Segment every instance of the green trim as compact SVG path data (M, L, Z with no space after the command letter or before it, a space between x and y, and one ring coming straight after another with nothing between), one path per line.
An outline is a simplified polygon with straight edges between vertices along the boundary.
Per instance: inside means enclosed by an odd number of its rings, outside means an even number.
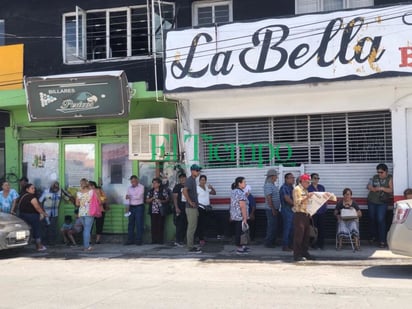
M59 180L62 186L65 186L65 180L64 145L76 143L95 143L95 180L102 176L101 144L128 143L128 121L132 119L154 118L161 117L176 119L176 103L172 101L163 101L163 94L159 91L157 98L155 92L147 91L145 82L131 83L133 95L130 105L130 112L128 117L107 119L81 120L29 122L26 104L26 95L24 90L6 90L0 91L0 110L10 111L10 127L5 127L5 151L6 155L5 166L6 173L13 173L19 178L22 174L22 143L57 142L59 145ZM37 133L43 128L54 129L65 126L84 126L87 125L96 125L96 136L80 138L66 138L56 137L52 134L43 138ZM123 217L124 205L116 204L111 206L113 211L109 211L106 215L107 224L104 233L127 233L127 218ZM174 238L175 232L172 215L166 219L165 229L168 241ZM65 214L72 214L73 206L62 201L62 209L59 216L59 221L61 224ZM150 216L145 215L145 239L150 239ZM21 129L33 131L29 138L23 139L18 136ZM132 166L133 174L139 175L139 161L133 161ZM18 190L18 183L12 183L13 187Z

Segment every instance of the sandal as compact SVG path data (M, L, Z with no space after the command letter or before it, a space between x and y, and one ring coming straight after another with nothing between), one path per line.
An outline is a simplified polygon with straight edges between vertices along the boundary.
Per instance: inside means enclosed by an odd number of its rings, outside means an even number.
M93 251L93 247L89 247L82 250L88 252Z
M359 251L360 249L360 241L358 237L355 237L355 251Z
M39 250L39 252L47 250L47 249L43 244L43 246L37 249L38 252Z
M342 240L343 242L342 237L340 237L339 240L337 250L341 250L342 248Z

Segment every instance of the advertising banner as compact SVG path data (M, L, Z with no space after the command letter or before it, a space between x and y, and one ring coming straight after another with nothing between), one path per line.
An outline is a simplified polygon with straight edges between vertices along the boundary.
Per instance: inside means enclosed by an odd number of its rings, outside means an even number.
M411 42L412 20L412 4L366 9L349 10L282 18L267 19L258 21L221 25L191 29L169 31L166 37L165 60L165 92L175 92L269 84L289 84L299 82L311 82L342 79L369 78L378 75L392 75L410 74L412 70L412 49Z

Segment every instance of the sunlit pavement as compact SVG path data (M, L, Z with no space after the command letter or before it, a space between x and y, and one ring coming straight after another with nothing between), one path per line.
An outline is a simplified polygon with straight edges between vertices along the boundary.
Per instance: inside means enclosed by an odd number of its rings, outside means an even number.
M273 248L266 248L261 244L249 245L250 253L240 256L235 253L235 246L228 241L222 241L215 240L208 241L202 249L202 253L189 253L186 247L176 247L171 243L167 243L163 245L153 244L144 244L140 246L132 245L128 246L118 243L105 243L93 246L93 250L85 252L81 246L74 247L70 247L63 245L49 246L45 252L37 252L32 244L24 248L8 252L4 251L0 253L0 258L15 256L20 256L36 258L76 259L85 258L99 258L106 259L120 258L124 259L145 258L166 258L179 259L183 258L192 259L196 259L237 260L293 262L293 256L291 252L283 252L280 246ZM412 262L412 258L393 254L390 250L375 247L368 244L362 244L360 251L353 251L349 245L340 250L336 250L334 243L330 242L324 250L314 249L309 251L317 260L308 262L305 263L343 263L346 261L356 261L359 263L369 263L379 260L391 260L395 259L399 262Z

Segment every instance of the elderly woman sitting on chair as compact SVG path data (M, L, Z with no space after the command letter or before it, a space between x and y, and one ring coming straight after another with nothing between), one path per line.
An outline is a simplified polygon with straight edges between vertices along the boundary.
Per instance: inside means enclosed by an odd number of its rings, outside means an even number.
M343 191L343 200L338 202L335 208L334 214L338 220L337 237L339 238L338 249L341 249L342 243L343 238L348 238L353 237L355 245L355 249L359 250L360 246L359 235L359 219L362 215L361 211L358 204L352 200L352 190L349 188L345 188Z

